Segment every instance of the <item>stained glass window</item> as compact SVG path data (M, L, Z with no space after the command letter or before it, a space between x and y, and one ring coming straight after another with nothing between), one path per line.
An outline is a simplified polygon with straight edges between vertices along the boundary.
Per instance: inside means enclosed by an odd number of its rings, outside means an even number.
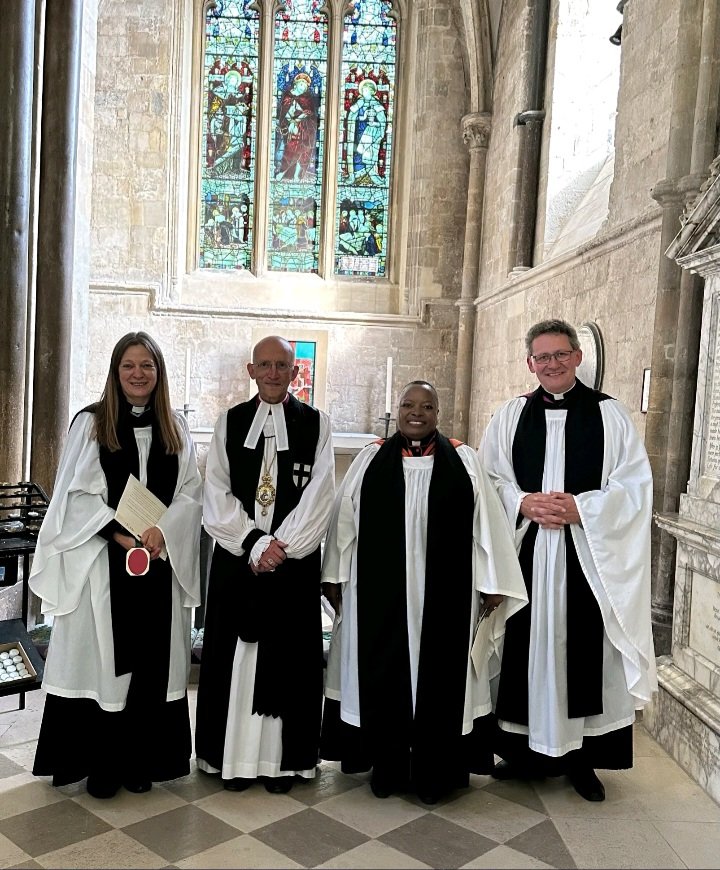
M325 85L327 73L327 19L319 12L323 0L284 0L284 7L275 17L273 72L274 115L272 120L268 244L268 265L271 270L299 272L318 272L322 188L323 144L325 129Z
M198 268L319 273L321 236L326 255L333 254L335 275L375 277L386 276L396 69L397 22L392 14L392 0L348 0L345 17L336 19L336 39L330 39L327 0L283 0L268 23L273 32L261 38L273 47L260 62L261 17L256 0L211 0L204 13L202 128L198 246ZM338 142L327 143L326 95L339 87ZM340 81L328 83L328 48L333 44L340 64ZM258 128L258 94L268 75L270 103ZM268 186L257 185L258 153L264 170L267 157ZM266 244L255 238L259 220L267 225ZM331 166L326 177L324 154L328 147ZM252 259L258 255L264 260L257 265Z
M251 265L255 205L254 188L257 121L259 15L251 6L252 0L218 0L206 11L202 131L203 135L200 210L199 268L249 269Z
M384 276L386 269L396 56L396 21L390 16L391 4L382 0L353 0L353 9L344 19L341 70L341 111L338 152L338 185L335 222L335 273L341 275Z

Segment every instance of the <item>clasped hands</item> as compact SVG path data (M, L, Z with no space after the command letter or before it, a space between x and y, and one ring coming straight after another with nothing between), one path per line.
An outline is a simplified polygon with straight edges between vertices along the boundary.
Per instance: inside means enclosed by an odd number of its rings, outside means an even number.
M520 513L526 518L537 523L542 529L563 529L567 524L580 524L580 517L574 497L571 493L557 492L544 493L539 492L529 494L524 497L520 505Z
M256 574L272 572L284 562L287 557L285 550L288 544L277 539L273 538L270 543L261 556L257 563L250 562L251 571Z
M142 546L149 551L151 560L158 558L165 545L165 540L162 532L158 527L154 526L149 528L140 536L139 540ZM138 539L132 536L117 532L113 533L113 539L119 544L127 550L129 550L137 546Z

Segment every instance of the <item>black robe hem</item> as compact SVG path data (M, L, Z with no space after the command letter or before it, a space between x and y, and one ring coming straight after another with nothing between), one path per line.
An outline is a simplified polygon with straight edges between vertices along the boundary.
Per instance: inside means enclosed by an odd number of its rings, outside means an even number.
M393 764L391 753L385 754L383 758L373 758L368 735L364 729L343 721L340 716L340 701L325 698L320 747L320 758L329 761L340 761L343 773L361 773L373 770L374 774L380 773L385 780L393 780L401 785L410 783L448 790L466 787L469 783L469 774L484 775L490 774L494 768L493 741L495 722L492 713L475 719L472 731L466 735L459 735L454 741L454 746L438 745L434 758L412 759L411 735L399 754L410 751L410 770L401 770Z
M581 748L556 757L544 755L529 748L527 735L504 731L498 725L495 731L494 750L497 755L513 766L539 776L556 776L566 774L570 770L579 766L588 766L594 769L623 770L633 768L633 725L628 725L601 735L585 737Z
M129 699L124 710L115 712L104 711L95 700L83 698L68 698L47 694L33 768L34 776L53 776L53 785L58 786L78 782L90 775L120 783L126 780L148 780L162 782L189 775L192 749L188 697L168 702L135 704Z

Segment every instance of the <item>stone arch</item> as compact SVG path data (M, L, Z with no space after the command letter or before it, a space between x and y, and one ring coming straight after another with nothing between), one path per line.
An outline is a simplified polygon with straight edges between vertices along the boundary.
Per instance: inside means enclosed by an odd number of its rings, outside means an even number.
M490 112L492 108L492 73L495 41L502 0L457 0L457 7L459 14L458 23L461 25L465 41L465 52L464 61L466 70L469 100L468 112Z

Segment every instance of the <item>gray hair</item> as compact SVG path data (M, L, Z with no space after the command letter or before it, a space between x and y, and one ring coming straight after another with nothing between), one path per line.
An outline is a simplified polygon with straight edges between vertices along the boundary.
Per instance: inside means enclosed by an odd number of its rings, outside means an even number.
M525 337L526 352L529 357L532 353L532 345L535 339L544 334L558 334L567 336L571 346L572 350L580 350L580 345L576 330L571 324L561 319L548 319L534 324L528 331Z

